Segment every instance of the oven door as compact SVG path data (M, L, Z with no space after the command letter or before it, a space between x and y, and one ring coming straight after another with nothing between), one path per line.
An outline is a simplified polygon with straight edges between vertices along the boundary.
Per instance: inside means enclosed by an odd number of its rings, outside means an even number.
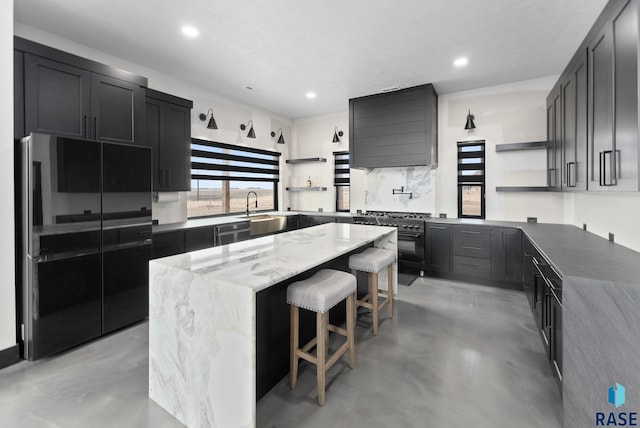
M400 262L409 262L410 264L414 264L419 267L423 265L425 260L424 241L423 233L419 232L398 231L398 258Z

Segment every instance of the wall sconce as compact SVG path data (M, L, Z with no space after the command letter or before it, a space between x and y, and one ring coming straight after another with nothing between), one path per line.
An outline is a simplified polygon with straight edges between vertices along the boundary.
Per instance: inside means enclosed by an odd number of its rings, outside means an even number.
M475 129L476 127L474 123L475 116L470 113L470 109L468 114L465 126L464 130L465 129L466 130Z
M338 143L342 140L339 139L344 135L343 131L338 130L337 126L336 128L335 126L334 133L334 134L332 142L334 143Z
M207 114L201 113L199 115L199 119L204 122L210 114L211 116L207 125L207 129L218 129L216 122L214 118L212 108L209 108Z
M240 128L242 131L246 130L246 127L250 125L249 131L247 135L248 138L256 138L256 136L253 127L253 122L254 121L250 120L247 125L242 124L241 123Z
M284 141L282 128L280 128L275 132L273 131L270 133L271 137L275 137L278 131L280 133L280 135L277 141L277 144L285 144L285 141Z

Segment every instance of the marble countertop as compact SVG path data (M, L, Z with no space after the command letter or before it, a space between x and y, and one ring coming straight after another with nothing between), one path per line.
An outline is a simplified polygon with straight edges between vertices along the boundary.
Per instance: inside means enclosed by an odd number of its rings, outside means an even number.
M545 256L561 277L570 276L620 283L637 284L640 277L640 253L618 244L609 241L591 232L583 230L573 225L518 222L471 219L443 219L436 218L427 220L432 223L470 225L519 228L525 233L540 252Z
M267 236L154 260L149 263L158 263L201 276L206 276L207 280L228 283L258 291L289 278L358 248L368 243L393 236L394 242L396 228L335 223L329 223L299 230Z

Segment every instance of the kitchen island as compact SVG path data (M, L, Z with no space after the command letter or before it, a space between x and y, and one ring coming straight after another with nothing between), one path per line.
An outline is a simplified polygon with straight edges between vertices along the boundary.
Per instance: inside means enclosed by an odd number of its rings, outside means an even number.
M288 332L275 332L288 316L284 294L287 283L309 276L318 269L338 265L345 270L347 256L370 246L397 251L397 228L346 224L329 223L308 228L154 260L150 262L149 327L149 397L188 427L255 427L256 383L266 376L273 370L260 363L283 362L266 352L283 346L276 338L288 337ZM380 288L387 288L385 275L381 275ZM391 287L397 292L397 270ZM268 342L273 335L275 344Z

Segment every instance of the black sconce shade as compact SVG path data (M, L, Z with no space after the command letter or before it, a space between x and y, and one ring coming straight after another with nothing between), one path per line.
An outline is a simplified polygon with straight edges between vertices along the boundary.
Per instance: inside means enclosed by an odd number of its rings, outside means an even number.
M209 108L209 109L207 113L208 114L200 113L199 117L201 121L206 121L206 120L210 113L211 116L207 125L207 129L218 129L216 122L214 118L212 108Z
M275 132L273 131L269 134L271 134L271 137L275 137L278 131L280 134L280 135L277 141L277 144L285 144L285 141L283 137L283 133L282 128L280 128Z
M340 138L341 137L344 135L343 131L338 130L337 126L336 128L335 126L333 139L332 141L333 143L337 143L341 141Z
M475 116L470 113L470 109L468 114L465 126L464 130L465 129L466 130L475 129L476 127L474 122Z
M253 123L251 119L246 126L243 124L240 125L241 130L245 131L248 124L249 125L250 123L250 128L248 133L247 136L249 138L256 138L256 136L253 127Z

